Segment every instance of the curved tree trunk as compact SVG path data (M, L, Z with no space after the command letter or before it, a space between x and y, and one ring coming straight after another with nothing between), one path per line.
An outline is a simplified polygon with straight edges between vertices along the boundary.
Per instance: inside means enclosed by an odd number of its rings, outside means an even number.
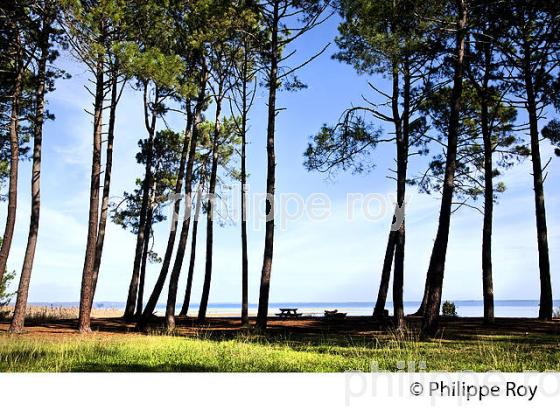
M103 116L104 84L104 55L100 53L97 57L96 74L96 78L95 82L96 86L94 106L94 122L93 141L92 166L90 188L90 195L88 229L85 257L82 278L78 327L80 332L85 333L90 332L90 319L92 300L93 273L95 257L99 211L99 197L101 165L101 144L102 138Z
M153 200L153 193L152 198L149 205L145 228L144 237L144 242L139 281L138 293L136 311L135 315L137 319L141 316L143 310L143 306L145 286L146 270L147 268L149 248L149 243L152 230L153 212L152 204Z
M19 156L19 140L18 136L19 130L20 101L23 87L23 77L24 71L23 52L18 31L16 34L16 55L15 62L17 67L14 82L11 112L9 126L10 150L10 169L9 182L8 205L5 228L2 243L0 249L0 283L3 278L6 268L12 242L16 219L17 205L17 191Z
M196 257L197 236L198 230L198 226L202 203L202 188L204 184L204 178L202 178L197 191L195 214L193 222L193 227L191 243L191 250L187 280L185 293L182 307L179 316L187 317L191 297L195 263Z
M193 133L193 144L191 144L191 151L185 181L185 189L186 203L185 218L183 222L180 238L177 250L176 257L170 278L167 304L166 309L166 327L168 331L172 331L175 327L175 309L178 287L178 283L186 250L190 226L192 207L192 188L193 170L195 158L196 146L196 138L197 134ZM217 116L219 115L220 107L217 107Z
M548 245L545 203L542 168L539 137L537 108L535 101L535 93L530 75L526 75L527 101L528 99L527 109L529 117L531 144L531 154L533 174L535 209L537 233L537 240L539 256L540 284L540 298L539 319L548 320L552 320L553 306L553 302L550 271L549 250Z
M212 156L212 163L209 184L209 194L207 204L206 248L206 252L205 275L200 305L199 304L198 320L202 322L206 320L206 316L208 304L212 273L213 255L213 229L214 219L215 197L217 177L217 173L219 156L218 152L219 146L219 140L221 129L220 123L221 107L221 100L217 99L216 105L215 123Z
M380 282L376 304L373 313L373 317L383 318L385 310L386 302L390 280L390 276L394 258L396 235L395 231L391 230L389 233L388 238Z
M32 271L38 236L40 215L40 188L42 149L42 139L44 118L45 96L46 68L49 55L49 40L51 29L52 19L49 14L44 20L40 40L40 48L41 52L37 69L36 109L34 123L33 163L32 167L31 190L32 195L31 202L31 209L30 224L28 238L18 290L16 303L13 317L9 330L10 333L18 333L23 330L27 305L28 293ZM0 274L0 283L2 278Z
M178 282L179 275L182 268L182 264L184 259L190 226L192 207L192 189L188 188L191 184L191 178L187 178L185 189L186 193L185 198L185 205L184 216L176 255L171 274L170 282L175 279ZM147 319L146 314L154 309L155 305L163 288L165 278L164 276L160 276L144 312L143 320ZM166 307L166 327L168 331L172 331L175 327L175 319L174 314L176 299L176 289L174 296L175 300L170 300L169 295ZM170 303L174 303L172 307L170 307Z
M202 120L202 113L205 102L206 94L206 86L208 78L208 73L204 64L199 87L199 93L195 107L194 118L190 143L184 183L185 197L185 213L181 227L181 231L175 260L172 273L176 268L180 272L185 252L189 229L192 204L191 202L193 169L196 156L196 150L198 135L198 128ZM139 328L144 328L153 312L156 306L165 282L169 268L174 243L176 235L177 221L174 221L174 225L170 234L163 265L153 290L147 303L139 323ZM182 187L182 178L178 178L177 187ZM176 206L180 206L180 200L176 200ZM172 320L174 327L174 316Z
M444 273L450 226L455 177L459 122L462 100L465 45L468 12L467 5L467 0L456 0L458 13L457 17L454 76L452 92L450 103L451 108L450 113L448 130L447 153L444 182L443 186L438 228L432 252L427 276L429 281L429 293L422 324L422 332L427 335L434 335L438 329Z
M165 281L170 264L178 226L178 216L180 209L181 199L181 195L183 188L183 182L186 164L193 133L193 117L189 107L189 103L187 103L187 120L177 179L175 189L174 210L174 215L171 223L171 227L161 269L153 292L143 312L138 313L140 316L138 318L140 326L144 326L155 308Z
M101 206L101 212L99 221L96 245L95 258L93 270L92 289L91 303L93 304L98 280L102 257L106 228L110 196L110 188L112 172L112 163L114 139L114 133L116 118L116 110L119 98L118 89L118 76L115 69L111 74L111 95L109 121L107 136L106 159Z
M423 297L420 305L418 309L412 316L422 316L424 315L427 302L429 294L429 279L426 275L425 285L424 288Z
M271 41L270 68L268 81L269 93L268 103L267 136L267 179L266 186L267 192L265 238L264 243L263 262L259 295L259 301L256 327L261 330L265 330L267 326L270 289L270 283L273 257L274 237L274 206L275 184L275 169L276 165L275 152L275 130L276 108L276 96L278 85L278 66L280 55L280 50L278 41L279 13L279 6L278 1L274 1Z
M186 177L185 186L186 195L185 196L185 214L183 220L176 256L171 274L170 283L170 289L172 286L171 282L177 282L173 287L175 292L168 294L168 299L166 307L166 327L168 331L172 331L175 327L175 306L178 280L184 259L190 226L192 207L192 190L191 186L192 176L192 168L189 176ZM154 301L157 294L158 299L163 287L165 278L161 277L162 281L157 283L152 295L153 299L150 299L149 304L146 308L144 314L155 307Z
M178 221L175 219L172 223L170 234L168 240L167 248L162 267L159 274L151 294L140 318L138 324L140 328L144 328L154 311L164 286L171 261L171 257L176 235ZM190 194L185 197L185 214L183 220L180 237L179 248L181 245L181 240L184 235L185 227L185 221L190 220L190 210L191 206L189 206ZM189 140L191 149L189 150L194 151L193 141L196 137L196 132L195 130ZM190 168L190 162L194 161L190 151L189 154L189 164L186 168ZM182 188L182 175L180 179L178 176L177 185ZM180 205L180 199L176 199L175 203L176 209ZM192 173L192 168L190 172Z
M144 83L144 112L146 127L148 134L148 138L146 146L146 154L145 175L143 185L142 205L140 210L139 223L133 268L124 316L124 320L131 321L134 319L140 276L140 270L143 252L145 228L148 210L149 200L149 189L152 184L153 143L155 131L157 116L155 112L151 114L151 120L149 120L148 110L147 89L148 85ZM155 101L159 100L159 93L156 86Z

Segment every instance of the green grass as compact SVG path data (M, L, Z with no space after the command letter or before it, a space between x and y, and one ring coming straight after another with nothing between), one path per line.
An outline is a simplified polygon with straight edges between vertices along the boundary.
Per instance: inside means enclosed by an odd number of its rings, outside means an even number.
M476 340L462 341L439 340L428 342L421 342L413 339L401 340L394 337L384 340L328 340L300 341L278 338L271 340L249 336L226 340L213 340L209 338L189 338L166 336L148 336L132 335L104 337L100 336L42 340L37 338L10 336L3 334L0 338L0 372L65 372L88 371L182 371L243 372L341 372L350 370L369 371L375 362L380 370L396 371L402 368L402 363L424 363L427 371L488 371L492 370L513 372L530 370L539 371L549 370L560 371L560 349L557 337L532 336L522 340L505 337L480 338Z

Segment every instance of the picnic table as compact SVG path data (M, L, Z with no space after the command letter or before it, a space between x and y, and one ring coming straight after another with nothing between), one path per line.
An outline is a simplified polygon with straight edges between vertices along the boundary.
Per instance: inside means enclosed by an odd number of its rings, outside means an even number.
M342 319L346 318L347 314L347 313L338 312L338 310L336 309L334 310L326 310L324 311L324 315L326 319Z
M281 318L298 318L302 316L302 313L297 313L298 308L279 308L280 312L275 315Z

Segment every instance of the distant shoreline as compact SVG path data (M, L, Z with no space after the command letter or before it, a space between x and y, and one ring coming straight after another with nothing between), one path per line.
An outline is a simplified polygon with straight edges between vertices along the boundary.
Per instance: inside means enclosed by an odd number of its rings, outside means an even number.
M285 306L330 306L334 305L339 306L374 306L376 301L342 302L272 302L268 305L272 307ZM530 305L539 304L539 299L499 299L494 302L497 306L512 303L516 305L526 304ZM52 302L46 301L29 302L28 305L39 306L59 306L64 307L79 306L79 302L57 301ZM483 300L469 299L456 300L447 298L442 298L453 302L457 305L483 305ZM107 301L100 301L93 304L98 307L111 306L125 306L125 302ZM241 307L240 303L232 302L209 303L209 307ZM405 301L404 306L419 305L422 301ZM258 307L258 303L250 303L248 307ZM560 303L560 299L554 299L555 305ZM159 303L157 307L165 307L165 303ZM392 306L392 302L388 301L386 306ZM191 307L198 308L198 304L193 304Z
M328 302L312 303L308 302L298 303L284 302L286 303L270 303L269 308L269 316L273 318L280 308L296 308L298 312L308 317L318 317L323 316L325 310L337 310L345 313L349 316L360 317L372 316L374 302ZM514 318L524 317L533 318L538 316L539 300L495 300L495 317ZM63 316L68 317L77 315L78 307L78 302L35 302L29 304L29 308L35 311L48 310L64 312ZM97 318L116 317L121 316L124 311L125 304L121 302L95 302L92 316ZM459 300L454 301L459 316L472 318L483 317L483 301L469 300ZM241 305L232 303L209 304L207 315L213 317L240 317ZM406 316L415 313L421 302L404 302ZM249 316L256 316L258 304L249 304ZM165 304L158 304L154 313L158 316L162 315L165 310ZM193 304L189 310L189 316L196 316L198 312L198 304ZM393 308L392 303L388 302L385 308L391 313ZM554 304L557 309L560 305L560 300L555 300ZM177 306L177 313L181 307Z

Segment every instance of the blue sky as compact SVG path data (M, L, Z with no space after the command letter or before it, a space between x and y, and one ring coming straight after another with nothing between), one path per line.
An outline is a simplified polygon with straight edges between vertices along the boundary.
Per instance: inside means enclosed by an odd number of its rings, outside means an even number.
M386 177L395 155L392 145L380 146L375 153L376 170L366 175L339 174L335 180L326 180L324 175L307 172L301 164L308 139L322 124L335 121L346 107L360 102L362 93L374 98L367 86L367 80L383 85L383 78L358 77L352 68L329 58L336 49L333 44L327 52L298 74L309 88L296 93L281 93L278 105L285 108L277 118L277 193L296 193L306 197L313 193L326 193L332 202L332 216L320 222L305 218L288 223L285 228L277 231L272 275L271 302L370 301L375 299L391 214L374 222L358 216L350 223L345 216L347 193L370 193L389 194L394 191L394 182ZM73 77L57 84L57 90L49 96L49 108L57 117L46 125L44 139L41 229L30 293L30 302L70 302L78 300L86 237L91 156L91 119L83 110L91 108L91 98L84 88L88 78L87 70L67 54L58 61ZM496 299L539 299L539 286L532 181L529 160L508 171L504 179L508 188L495 208L494 253L494 283ZM443 297L450 299L481 299L480 251L482 218L478 212L465 208L453 216ZM421 299L431 248L437 227L438 199L419 194L409 187L405 284L405 301ZM143 174L136 162L137 140L145 136L140 95L127 88L120 105L117 120L112 198L133 187L135 178ZM108 230L96 301L125 301L131 273L134 247L134 236L111 223ZM241 293L240 243L239 224L216 228L214 254L215 261L210 303L239 302ZM261 90L252 114L248 158L250 192L262 192L265 188L266 152L266 92ZM559 251L560 247L560 190L556 182L560 176L560 162L553 158L545 186L554 297L560 299ZM21 163L18 217L9 266L19 274L28 230L30 163ZM257 302L262 255L264 230L250 228L249 235L250 302ZM313 54L336 36L336 20L331 20L298 42L299 59ZM198 303L202 286L204 262L204 226L201 222L192 301ZM165 221L156 228L156 251L163 253L169 226ZM178 115L171 115L167 121L174 130L183 130L185 121ZM147 287L150 292L160 265L149 265ZM427 158L413 158L410 166L413 173L425 168ZM543 159L553 156L552 148L543 143ZM7 206L4 202L0 207L0 217L4 220ZM184 289L186 269L181 277L180 290ZM382 125L387 132L392 131L388 125Z

